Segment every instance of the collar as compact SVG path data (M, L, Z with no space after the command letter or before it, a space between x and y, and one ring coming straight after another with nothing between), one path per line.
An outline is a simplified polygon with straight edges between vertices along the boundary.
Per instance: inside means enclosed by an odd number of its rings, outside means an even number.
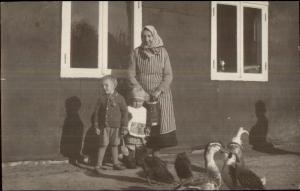
M114 97L118 96L118 92L116 91L113 92L113 93L109 95L104 93L103 96L103 97L108 98L116 98Z

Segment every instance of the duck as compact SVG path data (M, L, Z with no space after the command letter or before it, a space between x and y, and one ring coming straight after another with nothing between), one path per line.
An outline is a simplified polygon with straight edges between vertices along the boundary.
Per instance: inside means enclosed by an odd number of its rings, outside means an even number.
M220 151L222 152L225 151L223 146L222 143L218 142L211 142L207 144L207 145L204 152L204 159L206 172L204 176L202 178L202 176L196 179L191 179L190 181L182 183L175 188L175 190L217 190L221 187L222 181L221 174L219 169L214 159L215 154Z
M244 133L248 134L249 136L249 131L248 131L244 129L246 127L240 127L238 130L237 134L232 138L231 142L236 143L240 145L242 145L242 141L241 138Z
M249 132L242 127L240 127L236 135L232 139L230 143L228 143L227 148L228 153L225 153L224 164L221 171L223 181L228 188L231 189L264 189L264 184L265 186L266 181L265 177L261 179L251 170L245 165L245 163L242 150L243 149L241 136L245 133L249 135Z
M235 136L230 140L232 141L228 143L226 148L227 150L228 151L234 153L238 156L238 158L242 165L244 165L245 164L242 152L243 144L242 139L242 135L244 134L248 134L249 136L249 131L245 130L244 127L240 127L237 132Z
M265 189L266 179L265 177L261 178L254 172L245 165L240 163L238 156L234 153L229 153L225 163L226 164L225 168L228 172L230 178L226 179L225 178L223 171L222 173L222 177L224 182L230 190L231 189L243 189L241 190L248 189L256 189L263 190Z
M149 185L152 185L153 183L158 181L159 182L167 183L170 184L175 182L174 177L170 171L168 170L166 162L161 159L157 156L152 155L148 155L147 149L145 148L141 151L142 156L141 163L142 168L145 174Z
M191 162L186 152L182 152L182 153L177 154L176 159L174 164L176 173L179 179L180 179L180 183L183 183L184 181L188 181L193 178L193 174L191 166Z

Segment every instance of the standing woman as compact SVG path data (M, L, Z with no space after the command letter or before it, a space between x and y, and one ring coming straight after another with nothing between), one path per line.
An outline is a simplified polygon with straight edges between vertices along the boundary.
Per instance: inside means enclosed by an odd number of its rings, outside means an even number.
M148 140L147 146L152 149L154 155L158 156L160 148L175 146L177 145L175 117L173 107L172 94L170 89L170 85L173 79L173 75L168 54L162 40L153 26L148 25L143 28L141 35L142 43L139 47L134 49L131 55L131 61L129 65L129 82L135 87L141 87L151 96L158 99L161 112L160 115L161 120L158 131L155 133L151 132L149 142Z

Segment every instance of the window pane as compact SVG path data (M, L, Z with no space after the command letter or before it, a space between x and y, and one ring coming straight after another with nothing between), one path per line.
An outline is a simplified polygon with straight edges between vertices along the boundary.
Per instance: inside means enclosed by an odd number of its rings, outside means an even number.
M217 7L217 64L217 71L220 72L237 72L237 10L236 6L218 4Z
M132 37L132 30L131 32L132 20L133 2L118 1L114 2L109 2L108 17L108 69L127 69L128 67L130 51L131 51Z
M261 73L262 71L262 43L261 39L262 35L261 11L260 9L252 8L246 8L245 6L244 11L244 72L247 73Z
M98 2L72 2L71 11L71 68L98 68L98 24L99 16L98 11L99 9Z

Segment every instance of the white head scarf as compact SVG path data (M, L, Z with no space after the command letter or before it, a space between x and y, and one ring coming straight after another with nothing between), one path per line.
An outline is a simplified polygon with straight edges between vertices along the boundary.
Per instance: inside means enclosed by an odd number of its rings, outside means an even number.
M145 55L149 57L153 55L158 53L159 52L158 48L164 46L164 44L161 38L158 34L154 26L150 25L144 26L142 33L145 29L146 30L150 31L153 37L153 40L151 45L149 46L145 45L142 41L142 44L140 46L142 49L143 53L145 53Z

